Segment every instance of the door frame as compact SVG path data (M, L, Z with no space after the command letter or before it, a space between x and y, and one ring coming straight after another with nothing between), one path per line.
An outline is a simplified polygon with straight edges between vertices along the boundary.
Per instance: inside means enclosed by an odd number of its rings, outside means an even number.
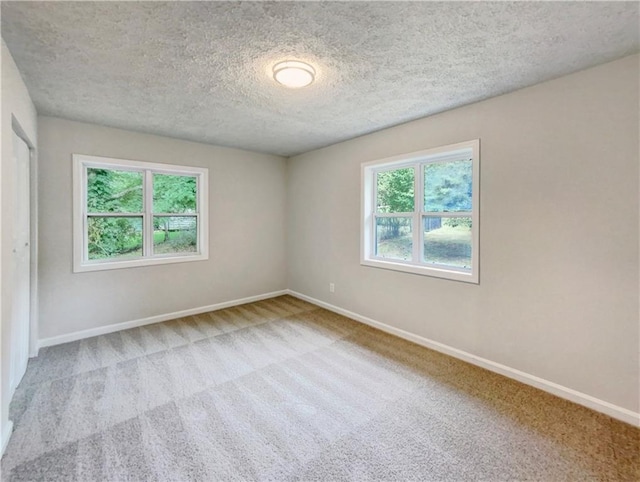
M29 358L36 357L39 349L38 336L38 227L38 177L36 147L32 141L21 126L17 119L12 114L12 129L13 133L25 142L29 148L29 156L30 218L30 304L29 309L30 313L29 326Z

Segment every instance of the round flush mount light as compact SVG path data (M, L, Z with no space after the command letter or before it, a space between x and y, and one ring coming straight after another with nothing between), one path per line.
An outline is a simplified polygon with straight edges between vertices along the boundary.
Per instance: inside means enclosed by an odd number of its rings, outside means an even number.
M279 83L290 88L299 88L307 86L313 82L315 77L315 69L310 65L306 63L298 61L284 61L276 64L273 68L273 78Z

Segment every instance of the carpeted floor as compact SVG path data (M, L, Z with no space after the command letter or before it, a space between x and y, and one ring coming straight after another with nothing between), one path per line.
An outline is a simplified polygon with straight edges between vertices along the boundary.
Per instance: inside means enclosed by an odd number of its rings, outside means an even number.
M2 480L76 480L80 481L197 480L453 480L538 480L543 481L640 480L640 430L521 384L391 336L296 299L286 296L237 307L106 335L41 350L40 356L32 361L10 407L15 430L2 463Z

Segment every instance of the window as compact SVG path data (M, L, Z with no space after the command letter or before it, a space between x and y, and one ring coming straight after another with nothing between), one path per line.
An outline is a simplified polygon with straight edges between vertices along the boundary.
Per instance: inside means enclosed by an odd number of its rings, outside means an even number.
M361 264L369 266L474 283L478 283L479 211L479 139L454 145L417 152L362 164L362 189Z
M79 155L74 155L74 272L102 270L208 259L207 193L208 183L208 169Z

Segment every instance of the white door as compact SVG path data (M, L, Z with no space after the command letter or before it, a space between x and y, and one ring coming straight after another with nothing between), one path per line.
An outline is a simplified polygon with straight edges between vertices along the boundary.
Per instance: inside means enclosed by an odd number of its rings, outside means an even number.
M28 144L14 133L13 137L14 165L14 206L13 239L13 296L12 301L10 387L11 393L20 382L26 370L29 354L30 314L30 154Z

